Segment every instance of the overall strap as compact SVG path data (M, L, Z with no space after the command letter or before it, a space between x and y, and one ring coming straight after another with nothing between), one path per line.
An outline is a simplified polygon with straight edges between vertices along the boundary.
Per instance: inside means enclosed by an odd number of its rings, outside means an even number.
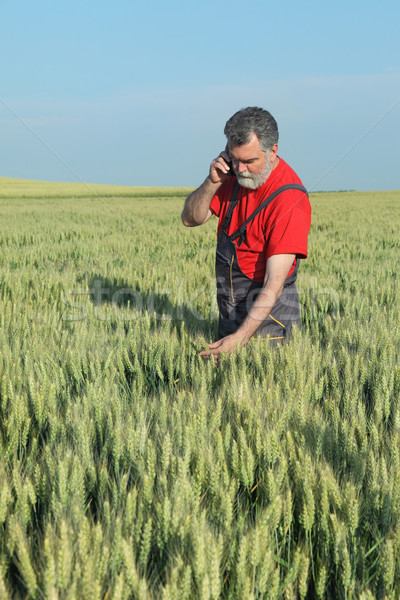
M222 225L221 230L225 232L230 223L233 211L238 202L237 194L239 189L239 184L237 180L236 180L232 193L229 203L229 206L225 217Z
M305 187L299 184L292 183L282 186L276 190L265 199L258 207L244 222L238 230L229 236L232 242L233 241L240 237L238 244L239 245L243 242L246 232L246 228L249 223L265 208L267 207L274 198L284 191L291 189L303 191L308 197L308 193Z

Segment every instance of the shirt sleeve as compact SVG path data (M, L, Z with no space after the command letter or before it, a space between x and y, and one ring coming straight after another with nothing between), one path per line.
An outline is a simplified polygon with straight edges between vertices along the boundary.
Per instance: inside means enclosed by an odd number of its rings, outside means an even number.
M215 195L211 201L210 205L210 209L214 215L219 216L220 212L221 203L218 195Z
M210 204L210 209L213 213L215 215L219 217L224 210L231 197L235 182L237 178L229 177L222 184L214 196Z
M308 237L311 221L311 208L307 197L301 202L295 201L288 204L286 201L282 206L281 210L277 213L273 222L267 233L267 260L271 255L282 254L295 254L297 258L307 258L307 245Z

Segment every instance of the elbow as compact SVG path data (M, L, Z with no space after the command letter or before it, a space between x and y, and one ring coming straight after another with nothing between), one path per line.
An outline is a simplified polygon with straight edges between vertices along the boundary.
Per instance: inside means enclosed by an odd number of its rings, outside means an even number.
M185 227L192 227L193 225L193 223L192 222L188 220L187 215L186 217L185 212L182 212L181 217L182 222Z
M181 217L182 222L185 227L195 227L201 224L195 220L192 214L188 210L184 209L182 212Z

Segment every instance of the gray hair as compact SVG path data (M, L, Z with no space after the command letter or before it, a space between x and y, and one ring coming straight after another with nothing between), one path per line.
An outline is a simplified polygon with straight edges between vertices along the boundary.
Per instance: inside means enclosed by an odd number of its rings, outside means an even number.
M278 141L279 135L277 123L272 115L267 111L261 108L255 107L248 107L240 110L233 115L225 124L224 132L231 146L239 146L249 142L254 132L260 142L261 148L264 152L270 150Z

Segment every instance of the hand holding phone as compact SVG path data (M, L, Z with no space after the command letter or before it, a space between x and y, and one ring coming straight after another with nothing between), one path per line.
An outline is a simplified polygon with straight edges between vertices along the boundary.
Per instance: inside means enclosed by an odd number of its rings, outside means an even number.
M218 157L213 160L210 166L209 178L213 183L217 184L221 184L227 177L236 175L235 174L232 167L232 163L226 146L225 150L220 153Z

